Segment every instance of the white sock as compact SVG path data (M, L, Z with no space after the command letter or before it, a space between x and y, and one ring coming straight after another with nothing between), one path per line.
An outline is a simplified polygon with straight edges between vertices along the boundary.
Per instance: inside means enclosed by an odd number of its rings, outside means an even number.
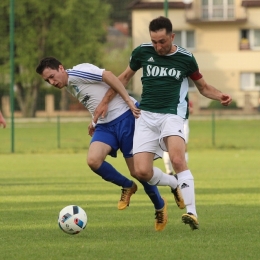
M178 183L176 178L174 177L176 176L166 174L159 169L160 168L154 167L153 168L154 173L153 176L148 182L150 185L163 186L169 186L174 189L177 187Z
M177 174L178 180L178 184L180 188L186 207L187 212L190 212L196 216L197 216L195 202L194 180L193 176L190 171L191 170L186 170Z
M172 166L168 152L164 152L163 155L163 159L165 167L166 173L168 174L173 173L173 169Z

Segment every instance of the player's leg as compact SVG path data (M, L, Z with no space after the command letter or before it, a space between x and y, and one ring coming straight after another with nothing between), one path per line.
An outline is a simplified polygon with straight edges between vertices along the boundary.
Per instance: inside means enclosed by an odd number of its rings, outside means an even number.
M108 154L115 157L118 149L118 141L114 131L114 126L103 126L97 125L96 129L92 138L91 143L89 149L87 161L91 169L105 180L113 183L117 185L122 187L121 198L118 203L118 209L125 209L130 202L130 197L127 197L123 202L123 206L121 202L122 196L125 190L131 190L133 195L137 189L136 184L131 180L127 178L117 171L112 165L105 161L105 159Z
M187 213L182 216L182 219L185 224L189 224L192 230L197 229L199 224L198 224L196 208L195 201L194 180L193 176L191 172L188 168L185 159L185 144L184 140L180 137L176 136L170 136L164 140L167 146L174 170L175 170L178 183L179 188L180 186L182 196L185 204Z
M136 120L136 124L134 137L133 142L133 149L134 157L135 173L137 178L143 181L145 181L152 185L165 186L169 186L174 189L178 188L177 187L177 181L175 177L162 172L159 168L153 167L153 162L155 158L163 157L163 150L159 146L159 138L161 131L160 127L162 118L161 114L159 115L142 111L141 116ZM153 125L153 127L150 126Z
M135 123L135 119L133 115L130 110L128 111L131 113L125 112L128 113L123 115L121 120L117 119L119 121L118 122L112 125L109 129L114 134L115 140L113 147L121 150L125 159L128 160L128 158L132 159L133 134L134 132ZM128 187L124 187L122 190L121 197L118 203L118 209L122 210L129 206L131 197L137 190L137 186L133 181L132 186ZM133 168L133 166L128 170L131 172Z
M164 152L163 154L163 158L165 169L167 174L173 175L173 170L172 166L168 152Z
M117 126L117 134L120 147L121 150L125 159L130 172L133 177L137 177L135 170L135 167L133 157L133 139L135 127L135 119L132 114L120 122ZM149 185L146 181L141 181L137 178L143 186L146 193L154 205L156 218L155 225L155 229L158 231L162 231L165 227L167 223L168 218L167 213L167 204L166 200L162 198L156 186ZM151 164L154 163L152 159ZM126 195L127 193L129 191L126 191Z
M100 176L105 180L113 183L124 188L128 188L132 186L134 182L124 176L115 169L112 165L105 161L106 156L110 153L112 149L109 145L102 142L97 141L93 141L90 145L87 158L87 162L89 166L92 170L94 172Z
M158 231L162 231L165 227L167 223L168 219L167 210L167 200L162 198L157 187L149 184L147 182L138 180L142 184L145 191L148 196L153 204L154 205L156 218L155 223L155 230ZM134 169L134 164L132 156L131 158L125 158L126 162L126 163L132 176L135 176Z

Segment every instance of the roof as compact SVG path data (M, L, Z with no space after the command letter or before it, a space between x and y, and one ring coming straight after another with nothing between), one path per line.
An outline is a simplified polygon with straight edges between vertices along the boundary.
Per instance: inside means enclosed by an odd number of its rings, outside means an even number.
M163 9L164 7L164 2L143 2L140 0L136 0L134 1L128 5L128 9ZM190 4L186 4L182 1L178 1L180 2L168 2L168 8L175 9L181 9L188 8L186 7L192 5Z
M242 2L242 6L245 7L260 7L260 0L243 0Z

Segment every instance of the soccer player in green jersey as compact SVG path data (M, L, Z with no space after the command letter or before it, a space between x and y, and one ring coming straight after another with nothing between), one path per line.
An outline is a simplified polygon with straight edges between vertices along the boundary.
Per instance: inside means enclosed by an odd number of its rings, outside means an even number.
M152 185L165 186L173 187L177 185L180 187L182 196L184 200L184 204L177 203L180 208L186 208L186 213L182 215L182 221L190 226L192 230L198 229L199 225L195 203L194 180L192 173L188 168L185 159L185 151L184 120L188 118L188 84L187 77L193 80L200 93L204 96L211 99L219 101L222 105L227 106L232 102L231 96L223 93L206 82L199 70L198 65L192 53L181 47L173 43L175 35L172 30L172 22L167 18L162 16L150 21L149 28L151 43L143 44L133 50L129 65L119 77L125 87L138 69L143 69L143 75L141 79L143 88L140 105L141 113L140 117L136 121L135 128L133 149L135 170L136 178L147 182ZM154 158L163 156L163 151L168 151L173 168L176 174L176 177L164 173L159 169L153 166L153 162Z

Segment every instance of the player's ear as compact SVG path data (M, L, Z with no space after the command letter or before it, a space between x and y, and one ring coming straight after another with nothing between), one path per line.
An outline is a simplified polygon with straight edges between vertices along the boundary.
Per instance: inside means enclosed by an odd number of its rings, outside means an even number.
M175 33L172 33L171 38L172 38L172 42L173 41L175 37Z
M65 70L63 66L63 64L62 66L60 63L59 68L60 71L64 71Z

